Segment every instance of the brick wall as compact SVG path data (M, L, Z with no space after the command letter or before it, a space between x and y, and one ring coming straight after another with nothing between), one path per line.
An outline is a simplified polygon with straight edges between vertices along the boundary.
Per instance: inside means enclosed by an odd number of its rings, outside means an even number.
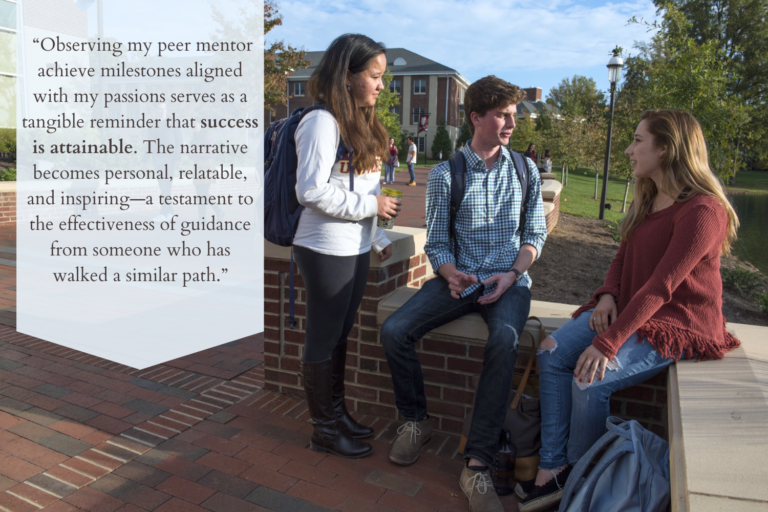
M298 377L300 361L303 349L306 317L306 298L303 280L296 268L295 291L295 302L297 325L296 330L291 330L287 322L289 304L288 297L287 275L289 268L288 261L265 258L265 323L265 349L265 386L268 390L303 396L303 389ZM396 289L404 286L419 287L426 281L428 265L426 255L422 253L407 260L395 262L384 268L371 268L368 277L368 282L360 310L348 339L348 397L362 396L372 398L372 393L365 382L356 382L356 371L359 367L359 358L369 358L373 352L382 355L378 341L378 326L376 318L379 303Z
M389 369L380 343L377 316L380 304L395 290L406 286L420 287L429 276L426 257L423 252L407 260L396 262L387 267L371 269L363 301L349 338L347 368L347 400L349 409L364 414L396 420L399 416L396 408ZM472 406L476 381L482 369L483 340L431 332L417 343L418 358L423 366L428 407L436 429L450 433L460 433L465 414ZM296 302L297 330L291 330L287 324L288 298L287 276L288 263L283 260L266 258L265 265L265 386L268 390L304 397L299 372L305 329L305 293L301 276L296 279ZM650 381L615 394L611 401L611 414L636 420L666 439L666 371ZM519 367L527 362L528 352L524 351L519 358Z
M15 224L16 220L16 191L4 191L0 193L0 225Z

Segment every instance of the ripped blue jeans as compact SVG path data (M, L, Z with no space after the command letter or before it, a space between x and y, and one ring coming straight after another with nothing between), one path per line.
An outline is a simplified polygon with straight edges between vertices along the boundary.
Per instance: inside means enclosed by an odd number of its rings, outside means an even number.
M575 464L606 431L606 420L610 413L609 402L612 393L625 389L648 380L674 362L674 358L664 358L647 342L638 342L637 333L629 337L621 347L613 360L616 369L608 369L602 381L597 380L597 375L591 384L580 383L573 376L579 357L591 344L597 332L589 330L590 310L571 320L551 335L556 343L556 348L538 351L540 371L541 434L542 446L540 452L541 459L539 467L543 469L554 469L568 463Z
M451 297L447 281L440 276L427 281L421 289L385 321L381 329L381 340L392 377L396 405L404 420L417 421L428 415L424 384L424 375L415 347L422 337L433 329L473 312L479 312L488 327L489 336L483 351L483 366L475 396L474 414L463 457L476 459L491 467L495 461L500 436L508 404L508 399L517 358L518 337L525 325L530 310L531 292L526 286L512 286L494 303L487 305L478 304L477 299L482 295L483 287L463 298L455 299ZM448 356L448 369L465 373L470 370L462 365L468 355L462 345L456 345L457 351L437 356ZM428 377L453 385L463 386L465 375L428 368ZM425 344L424 351L432 350Z

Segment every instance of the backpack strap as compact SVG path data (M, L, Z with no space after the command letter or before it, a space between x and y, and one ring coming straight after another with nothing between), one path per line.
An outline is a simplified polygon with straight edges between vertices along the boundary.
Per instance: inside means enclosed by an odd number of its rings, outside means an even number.
M520 213L519 229L521 233L523 232L527 218L527 212L529 197L530 173L531 172L526 158L519 153L509 150L512 157L513 163L521 185L522 199Z
M288 318L290 329L295 329L297 323L295 317L295 286L294 282L295 278L293 246L291 249L289 270L289 311ZM351 158L352 152L351 148L346 148L344 144L340 144L337 149L335 162L340 161L349 151L350 165L350 191L354 191L354 174L351 162ZM325 104L316 104L306 108L297 108L291 115L300 114L299 124L308 113L317 110L326 110Z
M457 214L464 196L466 184L466 159L463 152L459 151L449 160L451 179L451 187L449 231L450 239L452 239L454 244L454 255L458 258L458 246L456 224L457 218Z

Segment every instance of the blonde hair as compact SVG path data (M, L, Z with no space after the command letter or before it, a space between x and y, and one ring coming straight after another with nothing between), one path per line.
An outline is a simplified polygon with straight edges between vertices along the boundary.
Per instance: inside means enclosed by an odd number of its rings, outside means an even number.
M646 127L653 137L654 146L667 148L660 161L663 177L660 186L661 192L676 198L675 202L684 202L699 194L717 197L727 214L728 220L726 235L721 248L721 254L729 254L731 246L736 239L739 220L724 192L721 182L710 169L706 144L701 126L692 114L682 110L664 110L659 109L645 111L640 118L646 122ZM634 201L627 214L621 222L620 231L622 239L628 241L631 237L632 233L644 220L654 198L658 192L655 182L650 178L637 178L634 190ZM683 198L677 197L683 189L690 189L689 193Z

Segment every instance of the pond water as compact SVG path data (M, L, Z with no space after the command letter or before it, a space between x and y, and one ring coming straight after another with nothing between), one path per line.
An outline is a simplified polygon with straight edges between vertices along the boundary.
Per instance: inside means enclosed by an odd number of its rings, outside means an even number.
M733 249L734 254L742 260L747 261L759 269L763 274L768 275L768 194L740 194L729 196L741 223L738 233L738 238Z

